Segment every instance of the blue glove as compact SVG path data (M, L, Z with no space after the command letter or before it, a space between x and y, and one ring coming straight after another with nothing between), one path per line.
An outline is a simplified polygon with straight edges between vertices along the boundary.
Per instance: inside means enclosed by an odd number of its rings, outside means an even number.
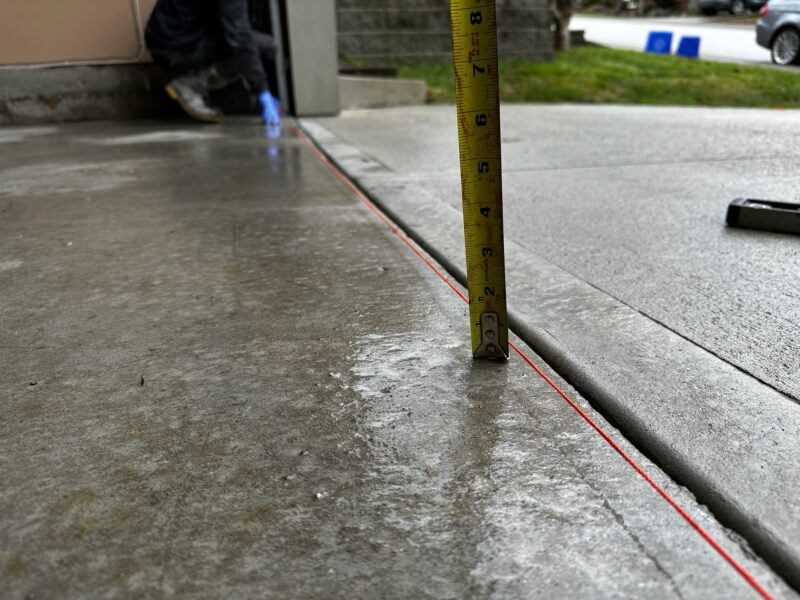
M264 91L259 94L258 98L262 107L262 115L264 123L271 126L280 125L280 104L277 98L275 98L269 91Z

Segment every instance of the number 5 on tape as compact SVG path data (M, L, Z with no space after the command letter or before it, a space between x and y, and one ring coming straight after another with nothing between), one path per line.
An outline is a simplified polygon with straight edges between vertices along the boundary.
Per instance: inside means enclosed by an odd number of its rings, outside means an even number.
M450 8L455 77L464 226L469 298L470 324L473 356L479 358L507 359L508 355L508 321L507 317L503 225L497 40L495 0L451 0Z

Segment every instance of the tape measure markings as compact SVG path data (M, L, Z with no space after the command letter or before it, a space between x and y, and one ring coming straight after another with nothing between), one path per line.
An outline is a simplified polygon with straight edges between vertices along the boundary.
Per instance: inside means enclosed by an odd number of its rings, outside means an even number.
M503 230L498 64L495 0L451 0L451 22L461 174L462 202L470 311L470 326L473 356L503 359L508 358L508 337Z

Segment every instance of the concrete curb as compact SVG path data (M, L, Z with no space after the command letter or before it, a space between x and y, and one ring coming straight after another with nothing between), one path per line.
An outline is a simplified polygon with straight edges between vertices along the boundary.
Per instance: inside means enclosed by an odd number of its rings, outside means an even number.
M380 77L347 76L339 75L339 84L340 104L341 110L406 106L424 104L426 99L427 89L426 82L419 80L410 80Z
M687 486L722 522L742 535L765 560L796 589L800 589L800 506L792 499L800 497L800 468L792 458L800 455L800 405L621 303L513 243L507 243L508 262L527 267L525 282L517 282L518 291L510 293L510 319L513 330L542 358L620 428L622 432L679 482ZM425 194L423 186L413 194L402 188L404 211L389 206L387 187L376 192L386 168L315 123L304 121L301 126L318 145L377 205L459 281L465 283L459 211ZM449 223L451 235L441 236L442 223ZM438 224L438 235L433 237L430 223ZM536 314L526 309L536 304Z

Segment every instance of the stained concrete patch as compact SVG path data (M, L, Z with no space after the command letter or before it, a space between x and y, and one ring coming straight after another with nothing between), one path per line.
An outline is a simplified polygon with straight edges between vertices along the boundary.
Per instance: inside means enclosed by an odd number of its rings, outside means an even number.
M0 261L0 272L12 270L18 268L23 264L23 260L11 260L9 261Z
M222 138L222 134L216 131L158 131L149 133L96 139L85 139L86 142L100 145L117 146L121 145L142 144L177 142L187 142Z
M18 142L23 141L33 136L38 136L49 135L57 132L59 130L55 127L35 127L25 128L21 127L19 128L9 128L4 130L0 130L0 144Z
M49 163L11 168L0 172L0 195L20 196L107 191L137 181L136 170L147 164L148 160L134 159L99 163Z

